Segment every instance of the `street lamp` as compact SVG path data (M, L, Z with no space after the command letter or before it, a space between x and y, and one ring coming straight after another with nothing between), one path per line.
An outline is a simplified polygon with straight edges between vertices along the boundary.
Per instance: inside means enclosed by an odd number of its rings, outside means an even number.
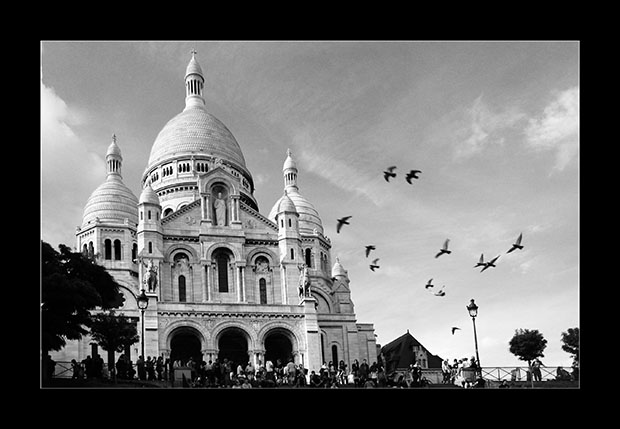
M466 307L472 320L474 333L475 346L477 365L480 372L480 376L482 376L481 366L479 357L478 348L476 328L475 321L476 316L477 318L478 306L475 304L474 299L470 299L470 304Z
M140 295L136 298L138 307L141 312L141 349L143 360L145 351L144 347L144 313L148 306L149 300L148 296L144 295L146 294L143 288Z

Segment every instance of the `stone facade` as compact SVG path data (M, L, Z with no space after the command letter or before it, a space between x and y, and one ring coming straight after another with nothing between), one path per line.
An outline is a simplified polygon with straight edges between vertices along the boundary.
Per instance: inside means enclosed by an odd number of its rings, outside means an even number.
M164 127L155 142L142 181L143 191L138 200L123 184L121 174L122 156L115 137L108 150L106 186L97 187L87 204L82 225L76 229L77 248L95 255L121 285L126 302L118 311L139 321L138 330L144 325L144 348L146 356L162 356L184 360L190 356L208 361L226 357L234 361L251 361L255 366L276 359L301 363L311 371L318 371L323 361L342 360L349 366L355 360L377 361L374 325L357 323L347 273L338 262L331 264L331 240L324 235L318 211L299 192L297 181L298 169L289 150L283 167L284 191L267 217L261 214L253 194L254 185L239 145L226 127L206 111L202 95L204 79L194 55L186 73L186 108ZM56 360L82 359L97 350L87 337L69 344L52 357ZM149 304L142 317L135 300L143 289L149 298ZM126 350L134 363L140 353L139 342ZM115 192L122 194L123 198L116 198Z

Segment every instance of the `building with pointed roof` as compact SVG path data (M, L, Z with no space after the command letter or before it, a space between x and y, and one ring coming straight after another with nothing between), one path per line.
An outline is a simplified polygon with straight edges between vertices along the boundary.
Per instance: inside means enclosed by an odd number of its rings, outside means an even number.
M141 179L142 190L139 199L124 185L121 174L122 154L115 135L106 155L107 177L86 202L82 222L76 233L77 247L97 257L121 286L126 302L118 311L137 319L141 315L135 298L144 290L150 301L144 315L144 343L146 356L163 356L174 361L228 359L237 364L250 362L257 367L269 360L286 362L290 359L317 373L324 362L343 360L349 366L355 360L377 361L374 325L356 322L348 274L338 259L332 266L331 241L325 235L319 213L313 204L301 195L298 184L299 170L291 151L287 151L283 166L284 192L276 200L268 216L261 214L254 193L254 182L240 145L227 127L208 111L204 93L204 76L194 50L185 73L185 105L182 111L165 124L155 139ZM55 356L56 360L81 359L96 352L97 345L87 337L67 346ZM139 356L136 345L124 351L134 363Z
M381 348L380 353L384 362L387 373L406 370L412 364L417 363L423 369L440 369L442 364L443 359L433 354L429 351L414 337L407 331L406 333L387 344Z

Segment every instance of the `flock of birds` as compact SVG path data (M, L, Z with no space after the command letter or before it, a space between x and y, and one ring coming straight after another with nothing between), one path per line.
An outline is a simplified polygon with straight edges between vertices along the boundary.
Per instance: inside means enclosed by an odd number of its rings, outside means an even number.
M480 254L480 258L473 268L482 267L481 273L490 268L496 267L495 263L500 258L500 254L488 261L484 262L484 254ZM523 249L525 247L521 244L523 236L521 232L506 254L508 254L514 251ZM448 249L449 245L450 239L446 239L441 248L435 255L435 259L443 255L448 255L453 252ZM397 166L390 166L383 172L385 180L389 183L391 178L395 178L397 175L395 171ZM420 170L411 170L406 174L405 179L409 184L413 184L412 179L419 179L419 174L423 172ZM345 216L337 220L336 232L339 233L344 225L350 225L349 221L353 216ZM374 272L381 267L378 264L380 258L375 258L369 265L370 270ZM367 259L371 252L377 249L375 245L365 245L365 255ZM445 290L445 284L440 289L432 293L436 296L442 297L446 295ZM425 284L425 289L429 290L435 287L432 283L433 277ZM456 330L460 330L460 327L452 327L451 330L453 336Z

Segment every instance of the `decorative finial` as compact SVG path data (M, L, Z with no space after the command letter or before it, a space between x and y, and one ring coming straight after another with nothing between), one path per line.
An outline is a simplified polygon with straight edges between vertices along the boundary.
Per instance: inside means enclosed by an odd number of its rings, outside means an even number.
M193 47L192 50L190 52L192 55L193 58L197 53L197 52Z
M339 263L340 263L339 258L340 257L336 257L336 262Z
M113 133L112 140L115 144L116 142L116 135L114 134Z
M287 150L287 156L291 157L292 153L289 147Z

